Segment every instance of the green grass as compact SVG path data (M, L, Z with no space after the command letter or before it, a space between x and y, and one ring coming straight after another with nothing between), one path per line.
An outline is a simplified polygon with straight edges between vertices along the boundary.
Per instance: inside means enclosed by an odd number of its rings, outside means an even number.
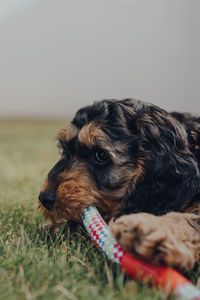
M132 280L124 277L118 266L109 262L105 257L93 244L88 237L83 228L78 228L76 232L71 232L69 227L66 235L64 235L62 226L58 235L48 233L40 230L40 225L45 222L41 214L37 209L37 195L48 171L58 159L58 155L53 137L61 124L57 122L14 122L0 121L0 128L0 255L0 299L59 299L68 299L72 300L79 299L165 299L163 294L152 289L148 289L145 285L138 284ZM199 272L188 274L195 282Z

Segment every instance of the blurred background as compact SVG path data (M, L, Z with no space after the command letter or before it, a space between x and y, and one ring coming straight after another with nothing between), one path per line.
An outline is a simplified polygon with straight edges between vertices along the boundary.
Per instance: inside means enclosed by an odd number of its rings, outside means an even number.
M131 97L152 102L168 110L188 111L200 114L200 0L194 0L29 0L0 0L0 119L69 119L79 107L103 98L120 98Z

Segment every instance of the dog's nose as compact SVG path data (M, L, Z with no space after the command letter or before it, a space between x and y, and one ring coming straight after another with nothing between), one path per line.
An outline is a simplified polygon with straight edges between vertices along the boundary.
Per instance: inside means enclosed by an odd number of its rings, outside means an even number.
M38 199L39 197L39 200L42 204L43 206L49 210L52 210L55 202L56 197L55 192L54 192L50 190L43 192L40 193Z

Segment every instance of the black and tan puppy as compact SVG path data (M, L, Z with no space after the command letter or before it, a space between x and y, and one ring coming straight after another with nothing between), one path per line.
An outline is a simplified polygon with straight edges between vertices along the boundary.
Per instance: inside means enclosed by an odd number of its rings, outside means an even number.
M70 125L63 128L58 134L58 141L62 151L61 158L49 173L48 178L41 191L39 198L41 208L45 217L50 219L54 223L70 220L81 222L81 215L85 207L95 205L107 220L115 218L109 223L113 234L124 249L139 256L156 263L168 264L183 269L191 269L199 258L200 248L200 176L199 172L200 164L200 118L196 118L188 114L170 113L154 105L131 99L120 100L104 100L79 110Z

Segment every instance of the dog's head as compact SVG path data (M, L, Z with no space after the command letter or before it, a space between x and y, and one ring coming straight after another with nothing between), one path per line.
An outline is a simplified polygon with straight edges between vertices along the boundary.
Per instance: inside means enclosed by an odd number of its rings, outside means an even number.
M45 217L49 218L54 222L68 220L81 221L81 215L84 208L94 204L106 218L126 213L143 211L158 214L162 214L168 211L180 209L184 202L198 190L199 184L199 177L197 165L189 149L185 129L167 112L153 105L130 99L120 101L112 100L104 100L79 110L70 124L58 132L58 142L62 152L60 159L50 172L39 196L40 205Z

